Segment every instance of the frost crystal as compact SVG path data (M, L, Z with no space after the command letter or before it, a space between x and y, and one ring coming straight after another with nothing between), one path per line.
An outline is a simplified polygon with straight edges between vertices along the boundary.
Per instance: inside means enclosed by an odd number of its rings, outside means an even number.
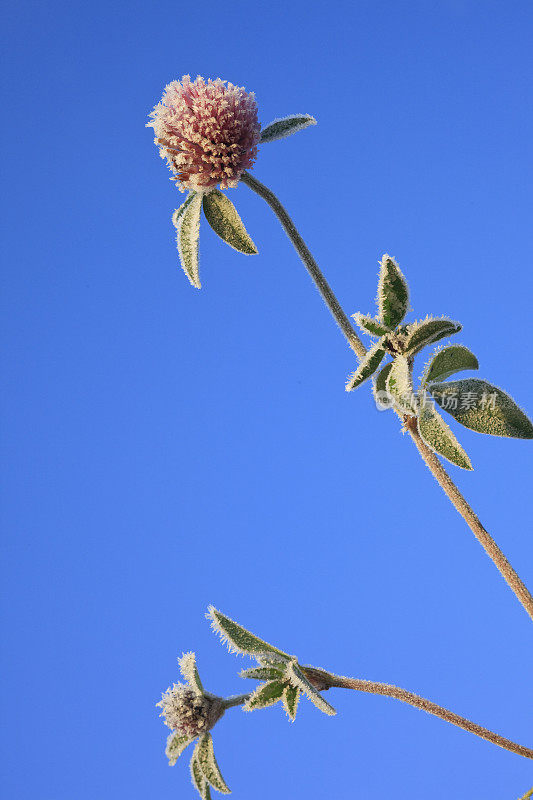
M188 74L179 81L174 81L167 85L161 101L150 114L152 119L148 126L155 130L155 143L159 146L161 158L165 158L182 191L204 191L212 189L219 185L223 189L236 186L244 170L252 167L257 156L257 146L260 140L260 126L258 122L255 95L220 79L206 81L199 75L193 82Z

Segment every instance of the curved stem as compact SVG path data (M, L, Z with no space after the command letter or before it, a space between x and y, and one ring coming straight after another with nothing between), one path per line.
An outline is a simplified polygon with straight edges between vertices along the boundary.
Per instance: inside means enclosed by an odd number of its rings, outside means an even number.
M332 676L331 687L343 688L361 691L366 693L383 695L401 701L426 712L495 744L507 750L533 760L533 749L525 747L495 733L433 702L406 690L392 685L360 679Z
M308 666L301 666L302 670L308 679L318 691L324 691L331 688L342 688L390 697L424 711L520 756L533 759L533 749L525 747L495 733L433 702L406 690L393 685L361 679L338 676L321 669ZM249 698L250 694L246 694L228 698L223 702L226 708L241 705Z
M408 425L409 432L422 458L450 501L466 522L511 589L522 604L529 615L533 620L533 598L529 591L496 543L481 523L479 519L449 476L436 456L427 446L420 436L415 418L414 422Z
M364 357L366 348L354 329L318 266L287 212L274 194L264 185L245 171L242 173L241 180L266 201L278 218L286 233L316 285L323 299L352 349L360 359Z
M425 444L419 435L417 426L408 421L415 418L406 418L407 428L424 461L443 490L472 531L528 613L533 620L533 598L492 538L481 524L478 518L451 479L435 455ZM245 171L241 176L241 180L267 202L279 220L282 226L314 281L331 313L351 347L361 361L367 351L350 322L287 212L273 192Z

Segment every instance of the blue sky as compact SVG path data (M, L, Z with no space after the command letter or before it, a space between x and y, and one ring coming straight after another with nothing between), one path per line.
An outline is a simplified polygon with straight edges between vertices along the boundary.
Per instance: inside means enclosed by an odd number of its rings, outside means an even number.
M261 253L244 257L222 244L205 224L201 232L202 291L191 289L179 268L170 216L181 200L143 125L167 82L186 73L225 78L256 92L262 124L292 112L313 113L319 125L287 140L262 146L254 174L279 193L348 312L373 310L378 260L384 251L395 255L410 281L414 316L448 314L465 326L458 340L478 354L481 376L508 390L533 414L529 359L532 237L531 100L533 9L530 2L384 2L303 3L29 2L5 3L4 86L3 323L3 675L5 795L23 800L193 799L186 761L169 770L163 752L166 733L153 703L177 675L176 656L193 649L207 688L223 695L245 690L236 672L246 663L223 651L203 616L209 602L303 661L340 673L390 682L428 697L514 740L531 745L531 622L459 516L450 506L391 413L377 413L367 389L346 395L343 382L355 362L270 211L245 185L229 192ZM336 690L329 693L339 715L330 719L306 704L292 726L278 707L252 715L230 711L214 731L217 758L236 799L301 798L515 800L533 784L531 763L394 701ZM531 442L493 439L453 427L476 466L472 474L451 468L455 479L526 583L533 585Z

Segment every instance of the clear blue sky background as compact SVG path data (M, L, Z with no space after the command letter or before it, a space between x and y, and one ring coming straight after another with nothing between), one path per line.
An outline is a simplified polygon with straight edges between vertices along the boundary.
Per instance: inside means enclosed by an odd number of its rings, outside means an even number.
M532 745L532 623L430 475L392 414L377 413L367 389L346 395L343 384L355 361L267 206L243 186L230 193L261 253L250 259L224 246L204 223L201 234L202 292L190 288L179 267L170 215L182 200L158 156L145 120L167 82L186 73L225 78L256 92L263 124L294 111L315 114L319 126L261 149L255 173L284 200L348 312L373 310L378 260L385 250L396 256L411 282L414 315L448 314L465 325L459 340L479 356L480 375L507 389L533 414L530 354L532 233L531 108L533 8L530 2L375 0L336 3L30 2L6 2L3 152L7 157L3 211L3 454L4 600L3 745L5 796L25 800L193 799L186 761L169 770L163 752L166 733L153 703L177 675L176 656L195 649L205 684L218 694L245 691L236 671L247 664L220 647L202 615L210 602L307 663L412 689L524 744ZM215 730L217 757L236 799L306 798L514 800L533 784L531 763L394 701L339 691L329 693L340 714L330 719L306 704L292 726L278 707L251 716L232 710ZM472 474L451 467L454 477L525 581L533 585L531 442L492 439L454 427L476 466Z

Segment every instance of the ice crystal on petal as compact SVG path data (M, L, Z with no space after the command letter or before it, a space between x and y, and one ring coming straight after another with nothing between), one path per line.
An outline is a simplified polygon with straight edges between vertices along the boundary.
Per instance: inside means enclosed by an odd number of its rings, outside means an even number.
M252 167L257 156L257 146L260 140L260 127L257 116L257 106L254 94L219 78L206 80L199 76L193 81L186 75L179 81L174 81L167 85L161 101L150 114L152 120L147 124L155 131L155 143L159 146L161 158L165 158L181 191L208 191L219 185L223 189L236 186L244 170Z

